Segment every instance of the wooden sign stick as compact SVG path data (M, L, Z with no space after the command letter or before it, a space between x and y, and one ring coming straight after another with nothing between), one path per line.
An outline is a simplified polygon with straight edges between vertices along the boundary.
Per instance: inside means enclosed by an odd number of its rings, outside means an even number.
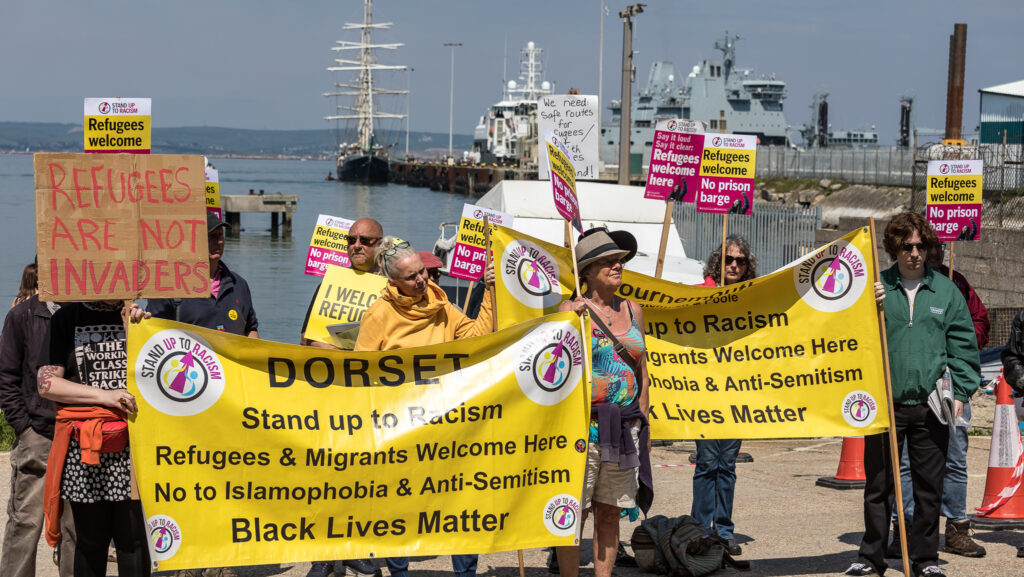
M488 265L494 262L491 243L489 219L487 215L484 215L485 257ZM496 331L498 326L497 319L496 300L495 287L492 283L491 287L487 287L487 297L490 301L492 310L492 331Z
M727 214L723 214L722 227L722 239L721 262L721 273L719 286L723 286L725 283L726 251L727 229Z
M666 201L666 207L660 244L655 273L655 278L661 278L666 254L669 231L669 227L671 224L673 209L675 202L671 198Z
M954 253L955 241L950 241L950 249L949 272L949 277L951 281L953 279L954 263Z

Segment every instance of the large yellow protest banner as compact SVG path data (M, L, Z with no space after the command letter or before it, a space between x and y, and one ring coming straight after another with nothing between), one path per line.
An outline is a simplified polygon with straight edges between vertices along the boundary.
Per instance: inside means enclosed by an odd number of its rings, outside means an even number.
M385 277L339 266L327 266L324 278L313 301L305 334L305 338L351 350L358 334L358 327L366 310L378 299L387 281Z
M496 226L492 234L492 249L495 259L496 299L499 329L558 311L559 304L571 295L574 287L572 262L569 249L557 246L501 226Z
M872 286L874 274L870 236L866 229L859 229L812 253L799 263L759 279L725 287L689 287L625 270L619 295L637 301L644 309L651 407L650 419L652 439L764 438L865 435L885 431L888 421L881 346ZM517 322L556 308L567 295L572 272L565 273L570 251L499 227L494 237L500 323ZM548 273L541 277L553 287L544 297L531 295L519 279L531 277L505 273L520 269L512 260L517 251L550 265L532 267Z
M215 566L412 555L490 552L576 543L589 417L589 379L583 368L584 332L576 314L566 313L542 318L491 335L444 344L384 352L338 352L266 342L157 319L147 320L129 330L128 386L139 402L139 411L130 429L133 459L154 553L161 570Z

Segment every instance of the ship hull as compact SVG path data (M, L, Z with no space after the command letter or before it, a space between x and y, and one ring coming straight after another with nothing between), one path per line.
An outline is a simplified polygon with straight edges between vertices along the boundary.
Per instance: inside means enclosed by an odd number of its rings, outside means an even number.
M370 155L358 154L356 155L349 155L339 159L338 164L338 179L344 181L370 183L388 183L389 171L389 163L386 158Z

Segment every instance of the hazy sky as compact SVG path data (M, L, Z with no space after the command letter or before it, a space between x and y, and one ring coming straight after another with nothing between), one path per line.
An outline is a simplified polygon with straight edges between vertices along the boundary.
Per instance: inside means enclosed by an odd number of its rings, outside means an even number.
M242 128L307 129L322 128L333 104L321 96L339 78L326 71L335 56L329 49L337 39L356 39L342 24L362 20L362 0L89 0L3 0L0 11L0 121L81 122L83 97L152 97L155 127L210 125ZM682 76L702 58L719 57L712 44L728 30L743 37L737 45L737 66L787 81L786 118L794 128L809 120L811 95L817 90L828 90L831 122L836 129L876 125L884 144L893 143L898 129L898 98L905 93L915 94L917 125L938 128L944 125L949 37L956 21L968 23L964 129L971 132L978 123L978 89L1024 78L1020 55L1024 49L1024 11L1019 0L932 1L920 0L797 0L708 2L652 0L636 20L637 86L645 85L652 60L672 60ZM398 52L381 56L382 62L411 65L411 129L448 132L450 51L443 43L462 42L455 54L455 133L470 134L483 112L500 97L506 50L510 79L518 70L519 50L530 40L545 49L546 79L556 83L558 91L598 92L600 0L377 0L373 19L395 25L374 40L405 43ZM604 100L619 98L622 42L621 3L609 3L604 25ZM379 79L396 88L406 87L404 72Z

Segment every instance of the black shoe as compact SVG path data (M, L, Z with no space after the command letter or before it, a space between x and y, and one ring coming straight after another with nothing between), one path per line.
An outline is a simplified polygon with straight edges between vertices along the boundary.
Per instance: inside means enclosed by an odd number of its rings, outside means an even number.
M342 562L345 569L345 574L352 577L382 577L382 572L370 559L357 559L355 560L346 560Z
M915 577L946 577L946 575L937 565L930 565L922 568L915 567L914 572Z
M1022 546L1017 548L1017 557L1020 558L1024 558L1024 546Z
M554 574L559 574L560 572L556 550L554 547L549 547L548 550L549 555L546 563L547 567L549 573Z
M888 546L885 553L885 558L898 559L902 558L902 550L901 541L898 524L894 522L892 533L892 540Z
M333 573L335 562L331 561L322 561L318 562L313 562L311 568L305 577L327 577Z
M738 556L742 554L742 548L738 545L734 539L727 539L725 549L727 553L732 556Z
M842 574L848 576L869 577L878 577L878 574L870 564L859 562L855 562Z
M623 543L619 541L617 552L617 558L616 556L615 566L622 567L638 567L637 560L626 551Z

